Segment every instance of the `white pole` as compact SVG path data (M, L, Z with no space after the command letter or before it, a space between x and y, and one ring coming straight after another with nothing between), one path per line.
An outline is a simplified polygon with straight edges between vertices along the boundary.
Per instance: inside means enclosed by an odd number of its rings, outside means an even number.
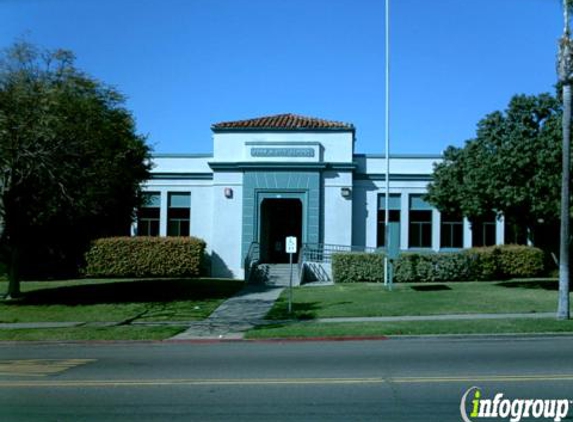
M385 235L386 251L389 252L390 244L389 217L389 180L390 166L389 147L390 141L389 137L390 123L390 98L389 94L390 88L390 65L389 14L389 6L390 0L385 0L385 157L386 161L385 182ZM389 280L389 268L388 257L385 259L384 284L388 286Z

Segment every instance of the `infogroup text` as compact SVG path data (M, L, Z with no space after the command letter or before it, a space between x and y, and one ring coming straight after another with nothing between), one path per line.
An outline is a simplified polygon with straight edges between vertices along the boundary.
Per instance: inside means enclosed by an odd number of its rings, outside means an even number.
M510 422L519 422L525 419L552 420L556 422L562 421L569 413L570 406L573 402L568 399L510 399L504 398L504 393L495 393L492 398L483 398L481 388L474 386L467 390L462 397L460 405L460 412L464 422L470 422L488 418L496 418L509 419Z

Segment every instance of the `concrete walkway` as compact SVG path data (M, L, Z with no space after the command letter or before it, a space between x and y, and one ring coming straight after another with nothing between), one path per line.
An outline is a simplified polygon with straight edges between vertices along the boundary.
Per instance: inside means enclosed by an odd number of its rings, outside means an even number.
M188 329L172 338L174 340L203 339L241 339L246 331L264 322L264 317L272 307L284 288L259 285L249 285L237 294L223 303L205 320L191 323Z

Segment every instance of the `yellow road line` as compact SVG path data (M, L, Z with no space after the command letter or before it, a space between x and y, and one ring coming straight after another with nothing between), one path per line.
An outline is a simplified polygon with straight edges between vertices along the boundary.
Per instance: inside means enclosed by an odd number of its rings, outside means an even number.
M379 377L363 378L276 378L266 379L262 378L252 379L153 379L131 380L53 380L31 381L0 381L0 388L29 387L138 387L175 386L225 386L248 385L310 385L376 384L395 383L450 383L457 382L461 383L486 382L540 382L573 381L573 375L536 375L478 376L442 377L408 377L386 378Z

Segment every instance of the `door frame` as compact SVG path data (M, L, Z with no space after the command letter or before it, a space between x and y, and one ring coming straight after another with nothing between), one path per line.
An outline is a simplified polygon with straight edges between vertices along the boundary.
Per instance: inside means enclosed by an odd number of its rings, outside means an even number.
M301 201L302 209L302 239L300 239L300 245L307 243L308 235L307 231L308 219L308 191L296 190L255 190L256 203L257 205L254 211L256 224L255 225L255 238L257 242L261 243L262 225L262 204L265 199L298 199Z

